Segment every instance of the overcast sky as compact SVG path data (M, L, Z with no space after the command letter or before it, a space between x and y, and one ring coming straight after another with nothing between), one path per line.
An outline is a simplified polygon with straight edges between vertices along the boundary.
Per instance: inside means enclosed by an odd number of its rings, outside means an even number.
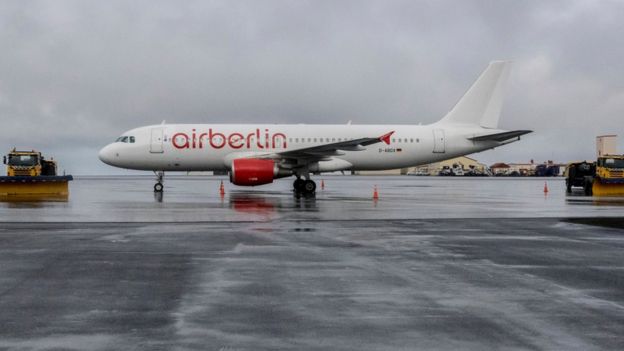
M97 151L127 129L163 121L174 123L347 123L429 123L438 120L449 110L492 59L512 59L514 63L500 128L535 130L521 142L474 155L485 163L581 159L595 157L595 135L611 133L621 134L620 151L624 151L624 1L336 1L17 1L0 0L0 152L13 147L39 149L61 161L61 167L74 174L98 174L121 173L97 160Z

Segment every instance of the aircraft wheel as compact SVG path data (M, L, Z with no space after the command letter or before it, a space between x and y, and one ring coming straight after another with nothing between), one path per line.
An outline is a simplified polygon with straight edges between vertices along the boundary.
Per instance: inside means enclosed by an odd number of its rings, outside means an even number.
M293 185L294 189L296 192L300 192L304 191L304 187L305 181L302 179L298 178L294 181Z
M315 192L316 188L316 183L313 181L308 179L304 181L304 185L303 190L307 193L311 194Z
M154 185L154 192L163 192L164 187L162 183L159 182Z

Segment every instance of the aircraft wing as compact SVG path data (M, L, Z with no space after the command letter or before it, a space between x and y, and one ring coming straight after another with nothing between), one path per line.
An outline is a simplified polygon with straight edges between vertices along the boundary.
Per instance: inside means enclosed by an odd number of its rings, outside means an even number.
M511 131L491 134L475 136L467 139L477 141L494 141L501 142L527 134L533 132L530 130L517 130L515 131Z
M367 138L362 138L338 142L320 145L304 148L274 153L260 156L260 158L271 158L294 159L317 158L322 158L332 156L336 156L345 154L341 151L361 151L367 149L364 147L381 142L388 144L390 143L390 138L394 131L392 131L379 137Z

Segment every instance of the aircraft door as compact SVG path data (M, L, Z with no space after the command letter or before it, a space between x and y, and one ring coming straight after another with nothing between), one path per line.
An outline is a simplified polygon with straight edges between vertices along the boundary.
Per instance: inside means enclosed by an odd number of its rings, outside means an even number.
M443 129L434 129L433 132L434 142L433 153L445 153L445 133Z
M150 152L153 153L162 153L164 152L163 145L163 134L164 132L162 127L159 127L151 129L151 133Z

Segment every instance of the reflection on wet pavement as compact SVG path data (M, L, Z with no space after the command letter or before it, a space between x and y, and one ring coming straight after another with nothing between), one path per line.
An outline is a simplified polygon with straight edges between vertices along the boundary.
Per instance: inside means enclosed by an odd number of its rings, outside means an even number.
M253 188L236 187L226 182L226 193L221 197L217 188L224 177L171 176L167 178L164 193L152 193L152 177L77 177L71 186L69 199L44 199L40 201L0 201L0 221L88 221L125 222L245 221L328 219L352 219L461 218L621 216L624 203L623 198L599 198L565 194L563 179L505 178L374 177L330 176L324 178L325 189L318 191L314 197L297 197L292 193L290 180L278 180L270 185ZM379 188L379 200L374 202L372 196L374 184ZM542 191L544 181L549 183L550 192L545 196Z

